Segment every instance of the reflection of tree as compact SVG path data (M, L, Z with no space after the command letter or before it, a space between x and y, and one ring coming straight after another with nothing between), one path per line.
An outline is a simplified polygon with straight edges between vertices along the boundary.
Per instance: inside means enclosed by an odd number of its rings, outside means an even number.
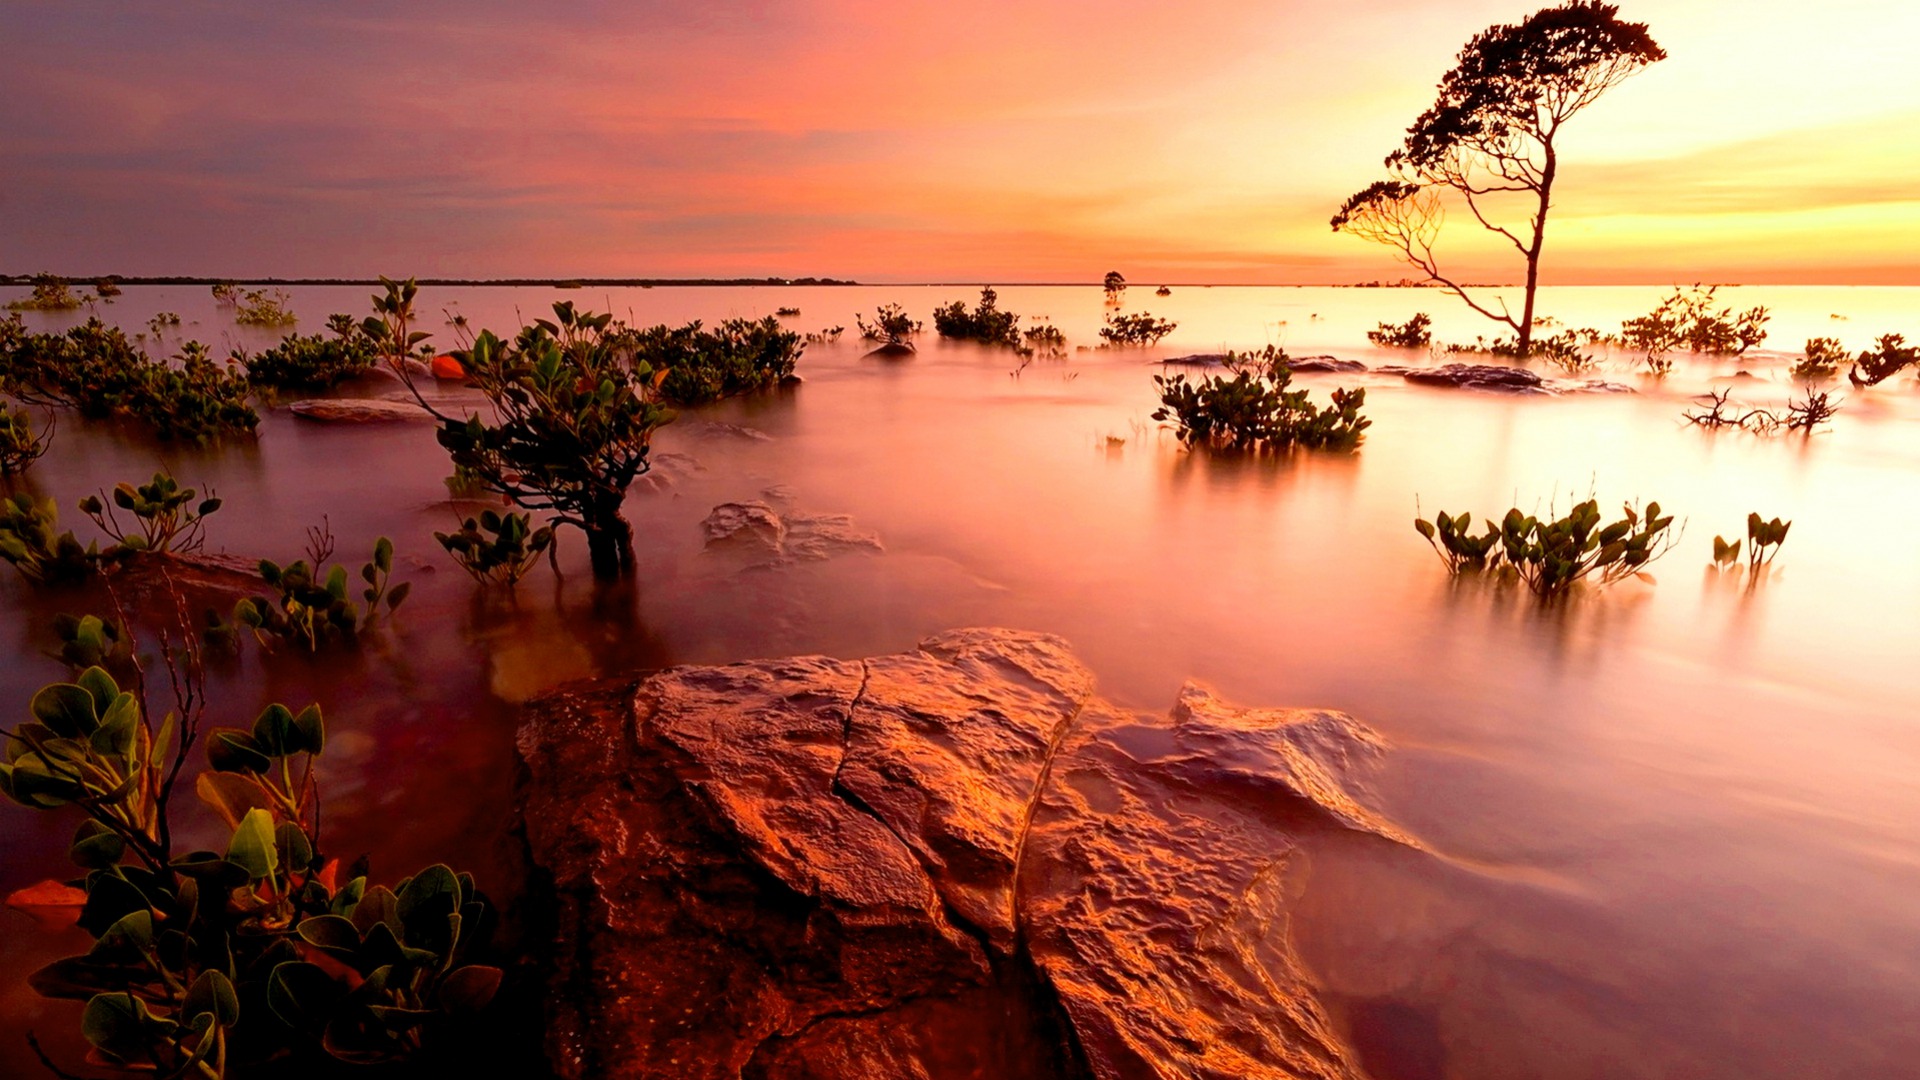
M1347 200L1332 220L1332 227L1387 246L1433 282L1455 294L1477 312L1514 330L1523 356L1531 349L1538 271L1552 191L1559 170L1558 139L1563 124L1629 76L1667 56L1642 24L1619 21L1616 6L1592 0L1570 0L1561 6L1544 9L1520 23L1493 26L1470 41L1440 83L1438 99L1409 129L1403 146L1385 159L1392 178L1371 184ZM1527 267L1523 310L1517 318L1498 297L1491 307L1469 295L1468 288L1442 272L1433 246L1444 220L1443 193L1462 203L1483 228L1504 240L1524 258ZM1524 226L1501 224L1498 208L1511 203L1527 216Z

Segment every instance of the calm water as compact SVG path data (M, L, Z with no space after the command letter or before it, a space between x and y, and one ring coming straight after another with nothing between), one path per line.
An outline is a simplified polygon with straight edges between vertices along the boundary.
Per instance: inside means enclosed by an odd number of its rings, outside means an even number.
M1399 290L1180 288L1164 299L1135 286L1126 306L1178 319L1180 331L1152 353L1077 352L1010 376L1011 357L927 338L912 361L870 361L857 341L808 349L798 390L687 414L656 441L674 483L629 501L642 570L633 589L595 594L577 535L568 537L561 585L542 567L513 604L480 596L430 539L453 521L440 478L450 470L428 427L327 429L268 414L256 445L211 452L161 450L73 421L32 477L69 514L82 493L167 466L227 500L209 529L213 547L289 560L324 514L351 559L387 533L417 591L392 632L358 657L245 659L218 675L217 722L245 723L265 700L322 701L333 735L322 770L333 852L371 852L379 876L449 853L487 879L512 882L511 741L518 700L559 680L644 667L803 652L859 656L895 651L946 627L989 623L1057 632L1071 640L1118 701L1163 710L1184 678L1201 678L1242 704L1337 706L1376 726L1397 746L1375 781L1383 804L1439 857L1346 856L1303 867L1294 941L1380 1080L1511 1077L1920 1077L1920 726L1912 664L1920 639L1920 398L1910 377L1848 398L1831 431L1807 440L1702 433L1679 420L1690 396L1714 384L1761 405L1785 400L1784 353L1681 365L1664 387L1638 378L1624 361L1602 375L1639 393L1522 399L1418 389L1386 376L1302 376L1314 392L1365 384L1374 425L1360 454L1255 464L1191 456L1151 424L1153 356L1273 343L1375 363L1409 360L1363 343L1374 322L1431 311L1440 338L1471 338L1489 326L1434 293ZM1585 497L1656 499L1686 522L1685 539L1654 576L1544 611L1521 595L1451 582L1410 526L1416 506L1487 513ZM866 287L837 289L423 290L421 308L508 330L561 296L644 323L801 310L795 329L818 330L895 299L920 316L967 288ZM881 537L887 552L746 574L703 554L699 522L716 503L752 498L778 484L800 511L846 513ZM1724 289L1727 303L1773 307L1772 347L1835 335L1857 350L1881 332L1920 334L1920 289ZM34 688L61 675L39 622L60 604L33 597L6 573L0 642L0 698L18 713ZM1773 577L1751 592L1707 575L1712 535L1740 532L1749 509L1796 522ZM100 314L134 328L160 309L181 313L186 337L258 348L278 335L237 331L202 289L132 288ZM71 821L0 807L0 889L61 873ZM1051 317L1075 343L1093 343L1103 307L1094 288L1003 288L1003 308ZM1546 290L1544 307L1570 324L1611 327L1654 306L1660 288ZM17 1030L65 1028L73 1014L37 1001L14 975L0 989L0 1071L30 1072ZM0 964L14 973L71 948L0 912ZM293 293L309 333L332 311L363 312L367 289L310 287Z

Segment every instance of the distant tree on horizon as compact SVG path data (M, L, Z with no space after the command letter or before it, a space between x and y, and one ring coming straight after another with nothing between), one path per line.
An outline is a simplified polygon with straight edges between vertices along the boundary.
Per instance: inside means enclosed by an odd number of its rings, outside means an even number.
M1553 187L1559 172L1559 137L1564 123L1632 74L1668 56L1643 24L1620 21L1617 6L1595 0L1568 0L1517 23L1494 25L1470 40L1440 84L1437 101L1409 127L1403 146L1384 160L1390 175L1349 197L1331 221L1332 229L1392 247L1402 259L1482 315L1515 331L1520 356L1530 354L1540 262ZM1517 318L1497 296L1494 310L1441 271L1433 247L1446 216L1442 196L1450 193L1466 206L1480 226L1508 241L1526 262L1524 306ZM1500 225L1493 207L1517 205L1527 216L1525 225Z
M1103 287L1108 303L1117 303L1127 287L1126 280L1118 270L1110 270L1103 279Z

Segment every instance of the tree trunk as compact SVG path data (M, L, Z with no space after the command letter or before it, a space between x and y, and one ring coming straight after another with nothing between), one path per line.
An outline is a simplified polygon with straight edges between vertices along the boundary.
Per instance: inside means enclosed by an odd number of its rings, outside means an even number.
M1545 160L1539 188L1539 202L1534 224L1532 241L1527 254L1527 269L1523 313L1518 335L1519 355L1523 358L1531 355L1532 331L1535 313L1539 263L1544 241L1544 233L1550 204L1551 190L1557 169L1557 159L1551 142L1547 142L1545 148Z
M617 499L603 502L593 507L586 529L592 573L596 579L615 580L631 571L633 564L632 529L620 511L620 503Z

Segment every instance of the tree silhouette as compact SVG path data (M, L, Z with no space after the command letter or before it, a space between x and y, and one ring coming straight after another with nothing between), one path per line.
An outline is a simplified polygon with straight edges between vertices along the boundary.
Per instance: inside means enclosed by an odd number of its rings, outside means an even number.
M1108 303L1116 303L1127 287L1123 275L1117 270L1108 271L1103 280L1103 287Z
M1650 36L1645 24L1620 21L1617 6L1593 0L1572 0L1541 10L1518 24L1495 25L1470 40L1440 84L1437 101L1410 126L1403 146L1385 159L1391 178L1375 182L1348 199L1331 221L1333 229L1393 247L1401 258L1462 299L1473 310L1514 330L1522 356L1531 351L1538 271L1553 187L1559 171L1558 140L1564 123L1628 77L1668 55ZM1490 308L1441 271L1433 247L1446 216L1442 196L1451 192L1484 228L1507 240L1526 261L1525 307L1517 319L1498 297ZM1500 225L1494 208L1515 206L1528 217L1524 226Z

